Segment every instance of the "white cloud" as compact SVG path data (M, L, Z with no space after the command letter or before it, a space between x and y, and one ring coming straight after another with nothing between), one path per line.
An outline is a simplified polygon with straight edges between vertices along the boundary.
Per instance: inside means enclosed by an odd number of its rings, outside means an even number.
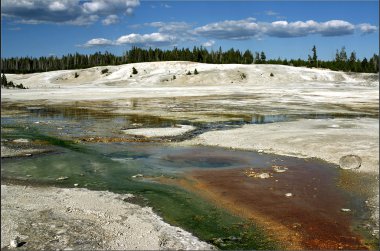
M61 24L82 25L87 25L96 22L99 18L103 18L107 19L108 16L113 15L132 14L134 9L140 5L139 0L88 0L84 1L80 0L56 0L52 1L44 0L2 0L1 4L2 6L1 10L2 16L12 18L18 22L28 23L28 24L51 23Z
M251 19L245 19L241 20L229 20L208 24L204 26L196 28L194 31L197 35L219 39L227 39L240 40L249 39L260 33L260 26Z
M175 34L181 34L190 32L192 29L192 25L188 23L184 22L154 22L150 23L146 23L143 25L148 26L158 28L158 32L162 33Z
M49 5L49 9L52 11L62 11L66 10L67 6L63 3L58 1L53 1L55 2L51 2Z
M117 40L113 41L103 38L95 38L88 41L84 44L78 46L85 47L95 47L115 45L132 45L144 47L157 47L161 46L174 45L178 39L175 37L167 34L157 33L144 34L140 34L130 33L132 34L125 35L118 38Z
M119 22L119 17L116 15L111 15L107 16L104 20L102 20L103 25L109 25L114 24Z
M278 13L271 10L269 10L264 13L269 16L274 16L278 15Z
M302 37L310 35L317 34L324 36L340 36L353 34L355 30L355 26L347 21L339 20L332 20L325 22L318 22L311 20L305 22L301 21L291 22L284 21L266 22L256 22L251 17L250 19L236 20L228 20L209 24L199 27L194 30L195 34L206 37L217 39L244 40L266 36L277 37ZM366 29L363 27L362 32Z
M137 34L133 33L131 34L125 35L118 38L115 42L115 44L120 45L126 44L133 45L137 45L146 47L151 46L153 47L158 46L170 45L175 43L176 39L176 37L166 34L159 33L143 34Z
M116 12L124 12L128 10L128 9L132 9L140 5L140 4L139 0L90 0L92 1L83 3L83 8L85 12L90 13L97 13L110 14Z
M93 39L92 39L87 42L83 45L81 46L84 47L92 47L107 46L115 44L110 40L103 38L95 38Z
M378 27L368 24L363 24L355 25L343 20L331 20L324 22L318 22L313 20L289 22L284 20L271 22L257 22L255 18L248 18L240 20L228 20L207 24L200 27L194 28L192 24L184 22L154 22L134 25L129 28L141 28L145 26L153 27L157 30L153 33L147 34L139 34L133 33L122 36L111 43L105 42L108 45L133 45L147 47L151 46L155 47L173 45L184 42L195 41L201 37L210 39L202 44L207 48L214 45L216 39L233 40L244 40L255 39L260 40L267 36L280 38L303 37L311 35L330 36L341 36L353 34L356 31L366 34L377 31ZM98 45L93 41L90 46ZM107 21L103 20L104 24ZM85 45L89 44L88 41Z
M128 9L124 12L128 15L132 15L134 10L132 9L134 8L129 8L131 7L127 8Z
M332 21L322 22L324 23L319 23L318 31L317 32L321 34L323 36L339 36L353 34L355 29L354 25L346 21L340 20L330 20Z
M363 23L358 25L357 26L362 33L364 34L368 34L373 33L377 31L378 27L371 25L367 23Z
M207 41L201 45L205 47L210 47L214 45L215 43L215 41L213 40L208 40L210 41Z

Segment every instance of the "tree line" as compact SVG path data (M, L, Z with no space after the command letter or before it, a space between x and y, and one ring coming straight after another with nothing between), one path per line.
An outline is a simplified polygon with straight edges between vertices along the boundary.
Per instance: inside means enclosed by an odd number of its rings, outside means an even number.
M214 64L278 64L285 65L324 68L335 70L358 72L370 72L374 73L379 72L379 56L375 54L369 59L365 58L361 60L357 58L355 51L351 52L349 58L344 46L336 51L336 55L334 59L330 61L319 60L315 45L312 49L312 55L308 55L308 60L298 59L267 59L264 51L252 53L250 50L240 51L232 48L226 51L222 51L221 46L217 51L212 50L210 51L202 47L195 47L191 50L188 48L177 49L176 47L170 50L163 50L158 48L152 49L133 47L121 56L117 56L107 52L103 53L99 52L89 55L76 53L63 56L59 58L55 56L34 58L32 57L23 57L1 58L1 69L3 73L28 73L61 70L89 68L96 66L117 65L131 63L161 61L189 61Z

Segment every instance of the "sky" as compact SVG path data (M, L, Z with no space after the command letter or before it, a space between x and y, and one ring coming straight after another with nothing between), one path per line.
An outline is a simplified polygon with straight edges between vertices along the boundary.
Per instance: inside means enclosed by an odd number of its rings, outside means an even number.
M169 1L147 0L1 0L1 57L42 56L59 56L77 52L87 54L107 51L119 55L133 46L167 49L200 46L213 50L234 48L239 50L264 51L268 58L307 59L308 54L312 54L311 48L316 45L318 57L323 60L332 60L335 56L336 50L345 46L347 52L355 51L358 58L371 57L374 53L379 54L379 0L343 1L287 1L283 0L275 1L262 0L258 1L195 1L173 0Z

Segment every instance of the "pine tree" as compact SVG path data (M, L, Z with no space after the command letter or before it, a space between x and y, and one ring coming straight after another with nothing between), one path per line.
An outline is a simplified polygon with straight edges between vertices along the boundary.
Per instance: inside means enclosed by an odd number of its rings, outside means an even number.
M266 61L266 56L264 52L262 51L260 55L260 58L261 62L265 63Z
M135 67L132 67L132 74L138 74L138 72Z
M312 49L313 54L312 58L314 65L314 66L318 68L318 59L317 55L316 46L314 45Z

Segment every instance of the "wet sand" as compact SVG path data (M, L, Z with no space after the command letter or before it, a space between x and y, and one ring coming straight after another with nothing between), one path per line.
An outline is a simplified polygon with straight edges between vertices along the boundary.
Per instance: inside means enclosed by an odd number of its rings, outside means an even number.
M237 214L251 219L264 226L273 237L278 239L285 244L286 249L341 249L350 250L369 249L359 235L351 231L355 209L351 207L348 195L336 187L336 174L333 169L323 168L319 166L289 166L287 171L283 173L274 173L272 168L260 169L253 169L253 171L268 172L272 173L273 177L266 179L248 177L245 173L251 169L197 170L191 171L185 179L179 182L181 186L194 191ZM342 212L341 208L348 208L352 212ZM288 193L292 193L291 198L284 195Z

